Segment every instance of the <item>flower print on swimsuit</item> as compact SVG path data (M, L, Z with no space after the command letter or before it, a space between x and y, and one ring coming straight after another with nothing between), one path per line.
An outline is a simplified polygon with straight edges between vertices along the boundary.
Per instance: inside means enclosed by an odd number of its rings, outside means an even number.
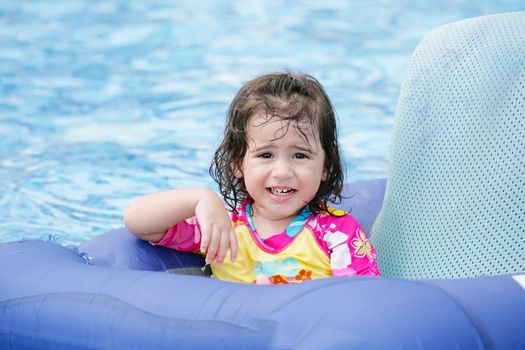
M277 259L269 261L258 261L254 270L256 277L255 284L263 285L270 284L283 284L299 282L311 279L312 272L304 269L299 270L300 263L293 257L288 257L284 259Z
M311 280L312 278L312 272L304 269L302 269L295 277L296 280L298 281L302 281Z
M356 248L355 255L357 257L362 257L366 255L370 260L375 259L375 255L372 250L372 246L366 235L362 230L358 229L357 231L356 229L356 238L355 238L351 241L352 246Z
M327 229L325 225L325 234L324 239L327 244L328 248L332 252L330 262L332 269L338 270L343 269L350 265L352 261L350 249L346 243L349 237L348 235L343 232L339 231L334 223L331 223Z

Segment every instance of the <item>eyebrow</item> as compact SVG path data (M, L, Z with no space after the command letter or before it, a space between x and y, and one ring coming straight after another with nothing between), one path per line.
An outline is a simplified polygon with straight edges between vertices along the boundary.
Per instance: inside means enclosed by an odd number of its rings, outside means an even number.
M296 146L293 147L301 151L309 153L317 153L315 152L310 148L307 148Z
M250 150L251 153L254 153L259 152L266 149L271 148L276 148L276 146L270 143L266 144L264 144L260 146L253 148L255 149Z
M270 143L267 144L264 144L251 150L250 149L250 153L256 153L262 151L262 150L271 149L277 148L278 147ZM300 151L306 152L311 154L315 154L316 152L315 153L312 149L299 146L293 146L292 148L296 149Z

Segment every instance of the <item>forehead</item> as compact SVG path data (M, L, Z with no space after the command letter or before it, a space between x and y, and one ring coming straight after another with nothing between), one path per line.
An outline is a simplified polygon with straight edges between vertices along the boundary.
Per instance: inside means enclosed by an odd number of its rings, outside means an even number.
M279 116L262 114L257 114L248 119L247 131L250 137L256 136L265 137L270 137L273 139L278 139L288 135L293 136L298 136L308 143L313 139L317 143L319 136L310 122L305 118L301 120L283 118Z

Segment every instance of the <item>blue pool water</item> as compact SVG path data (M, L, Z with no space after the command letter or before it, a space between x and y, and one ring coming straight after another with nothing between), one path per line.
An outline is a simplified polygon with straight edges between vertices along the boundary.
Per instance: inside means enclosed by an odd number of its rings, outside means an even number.
M219 140L228 103L242 83L260 74L288 68L313 74L322 82L332 98L340 119L340 140L346 163L349 181L387 176L388 146L399 88L411 53L424 34L439 25L473 16L525 9L524 1L363 1L170 1L94 1L90 0L36 1L2 1L0 8L0 241L50 237L62 243L81 243L91 237L122 225L122 212L135 196L167 188L187 186L214 186L207 173L210 157Z

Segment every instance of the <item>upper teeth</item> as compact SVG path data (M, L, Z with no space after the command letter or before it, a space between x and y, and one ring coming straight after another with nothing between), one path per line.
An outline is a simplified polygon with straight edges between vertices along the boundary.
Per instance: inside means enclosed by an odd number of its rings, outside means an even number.
M273 194L281 195L283 194L287 194L293 191L294 190L290 188L286 189L280 189L272 188L270 189Z

